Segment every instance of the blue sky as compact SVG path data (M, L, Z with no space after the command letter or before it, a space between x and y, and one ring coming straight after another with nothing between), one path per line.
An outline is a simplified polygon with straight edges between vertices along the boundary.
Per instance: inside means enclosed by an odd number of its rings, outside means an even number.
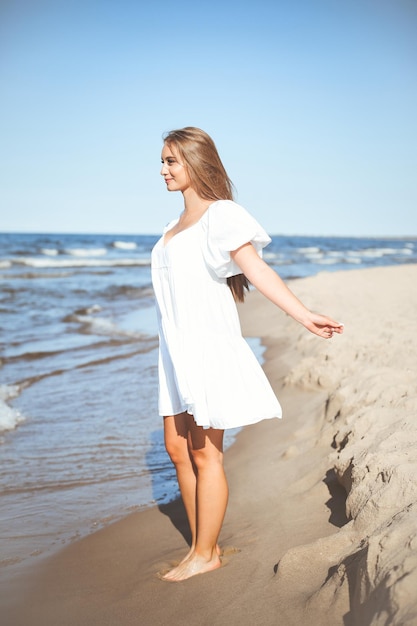
M260 0L248 3L213 0L209 3L126 0L6 0L0 4L0 137L0 231L156 233L183 209L181 195L167 193L159 173L163 132L188 125L201 127L214 137L225 166L237 189L237 201L246 207L271 234L402 235L417 236L417 8L414 0Z

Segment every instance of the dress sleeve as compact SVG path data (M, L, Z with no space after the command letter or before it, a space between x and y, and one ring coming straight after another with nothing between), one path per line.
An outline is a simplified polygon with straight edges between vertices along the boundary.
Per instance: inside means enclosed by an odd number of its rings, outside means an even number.
M245 244L251 242L259 255L262 256L262 248L270 243L271 239L265 231L251 215L241 206L231 200L220 200L211 205L207 212L207 235L206 262L219 278L227 278L242 273L237 264L232 261L230 253Z

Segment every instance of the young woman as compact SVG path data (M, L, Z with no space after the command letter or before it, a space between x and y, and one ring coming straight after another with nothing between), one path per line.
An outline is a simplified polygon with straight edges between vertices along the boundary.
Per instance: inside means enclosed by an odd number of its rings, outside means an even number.
M159 412L164 417L165 446L176 470L179 486L191 530L192 542L189 552L177 566L163 576L164 580L179 581L219 568L221 563L218 539L227 506L228 489L223 467L223 429L251 424L261 420L281 416L280 405L257 360L242 337L235 302L243 300L248 281L275 304L313 333L326 339L342 331L342 325L327 317L313 313L300 302L279 277L261 258L261 249L271 241L268 235L248 212L233 201L232 184L224 168L212 139L199 128L187 127L167 134L164 139L161 174L169 191L179 191L183 195L184 209L178 218L168 224L152 252L152 277L156 298L160 340L159 363Z

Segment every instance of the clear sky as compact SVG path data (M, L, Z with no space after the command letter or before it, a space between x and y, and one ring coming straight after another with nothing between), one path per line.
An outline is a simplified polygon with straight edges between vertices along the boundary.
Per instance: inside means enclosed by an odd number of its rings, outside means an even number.
M181 195L168 193L159 174L163 132L189 125L202 127L212 136L238 192L236 200L248 209L271 234L402 235L417 235L417 2L413 0L217 0L201 3L196 0L0 0L0 231L156 233L183 209Z

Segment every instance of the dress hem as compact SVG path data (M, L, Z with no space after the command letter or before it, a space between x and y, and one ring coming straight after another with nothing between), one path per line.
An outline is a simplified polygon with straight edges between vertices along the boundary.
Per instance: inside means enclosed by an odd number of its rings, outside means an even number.
M253 425L262 421L270 419L282 419L282 414L277 414L269 415L261 417L257 417L243 423L228 425L222 425L206 424L199 423L195 418L194 414L190 411L190 407L184 407L183 409L173 412L159 412L160 417L165 417L170 415L174 416L178 415L182 413L187 413L193 417L196 425L202 427L205 431L211 428L219 430L227 430L237 428L244 428L242 427Z

